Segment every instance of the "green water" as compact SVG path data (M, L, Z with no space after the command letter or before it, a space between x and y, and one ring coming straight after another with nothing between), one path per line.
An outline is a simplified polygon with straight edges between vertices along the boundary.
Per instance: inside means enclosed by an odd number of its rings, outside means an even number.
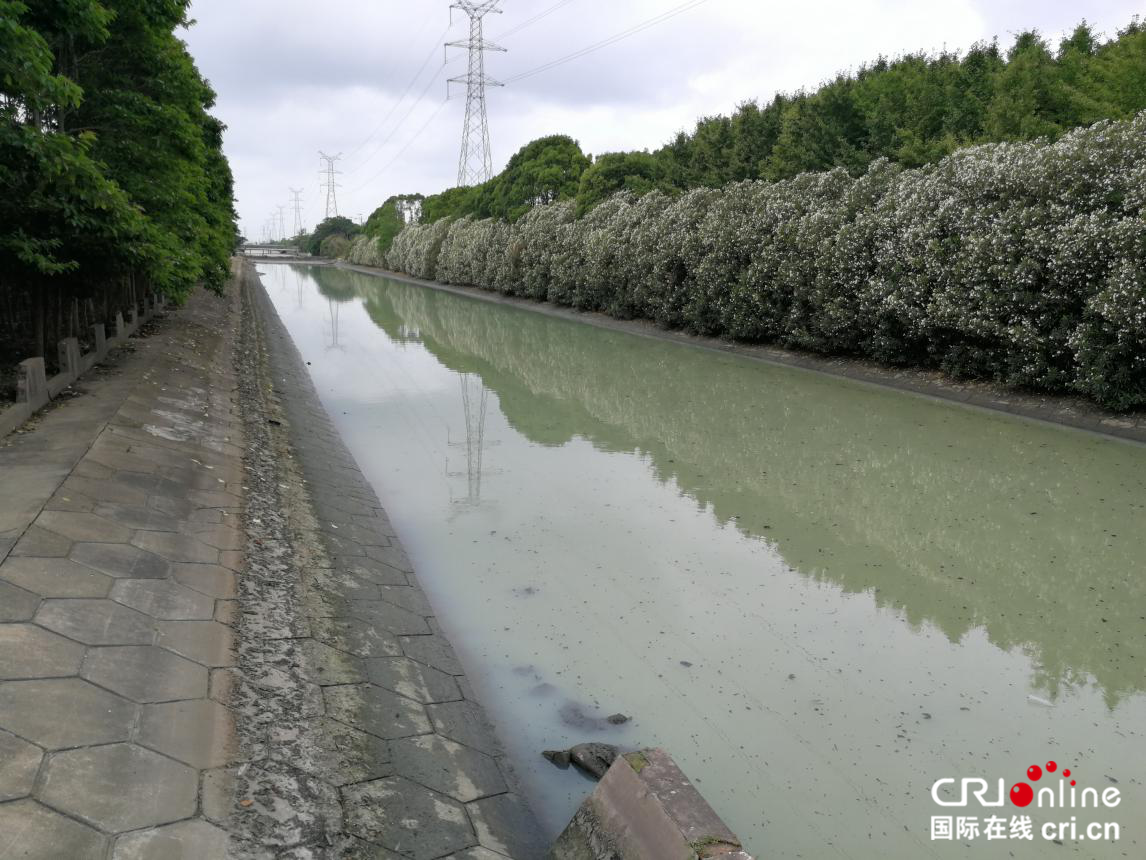
M543 761L540 750L588 740L667 748L750 849L762 857L1039 857L1053 850L1089 857L1143 856L1146 798L1146 448L677 344L620 333L376 277L317 267L263 265L263 281L304 357L329 412L386 506L539 814L556 833L592 785ZM1003 810L1032 815L1036 839L932 841L932 814L991 815L996 810L938 808L929 793L939 777L1021 780L1028 766L1050 759L1072 768L1080 786L1118 787L1123 801L1115 810ZM1069 816L1121 824L1121 842L1044 841L1037 827ZM594 719L620 711L634 719L603 730Z

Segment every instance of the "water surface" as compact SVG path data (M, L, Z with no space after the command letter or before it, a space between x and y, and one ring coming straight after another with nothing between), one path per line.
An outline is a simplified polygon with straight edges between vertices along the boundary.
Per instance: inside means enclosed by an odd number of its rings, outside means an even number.
M761 857L1038 857L1053 849L1084 857L1141 856L1146 764L1146 448L739 357L599 328L381 278L320 267L262 265L262 279L309 367L323 402L386 507L545 824L557 833L592 785L543 761L540 750L588 740L667 748L751 850ZM1119 787L1123 804L1107 815L1079 814L1079 821L1120 821L1121 843L1020 841L932 842L930 787L940 776L1021 779L1028 765L1052 759L1072 768L1080 786ZM598 718L617 712L633 716L624 727L602 726ZM1059 820L1061 812L1027 809L1036 822Z

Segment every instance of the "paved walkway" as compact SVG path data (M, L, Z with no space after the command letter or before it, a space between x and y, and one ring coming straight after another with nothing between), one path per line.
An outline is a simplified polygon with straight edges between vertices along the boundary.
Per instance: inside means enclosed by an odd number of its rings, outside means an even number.
M0 859L334 858L490 860L543 857L545 846L530 811L515 792L496 735L470 691L463 668L443 636L384 512L325 415L290 339L254 279L224 299L202 294L158 321L151 336L133 341L108 370L84 378L81 395L44 412L25 432L0 439Z
M236 579L242 558L241 505L242 447L229 350L238 330L232 302L202 294L178 318L158 321L156 336L134 340L111 367L80 382L82 394L35 419L33 428L0 441L0 858L145 858L174 857L169 839L193 840L202 856L224 856L226 833L198 817L201 772L229 761L234 734L232 713L211 696L211 672L233 663Z

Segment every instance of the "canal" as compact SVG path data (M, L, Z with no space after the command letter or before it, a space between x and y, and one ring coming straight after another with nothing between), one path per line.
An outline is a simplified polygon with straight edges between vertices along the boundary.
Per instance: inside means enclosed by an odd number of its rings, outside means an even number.
M1146 786L1146 448L744 358L620 332L378 277L330 268L262 264L263 282L307 363L325 406L392 518L447 633L459 650L536 810L555 834L592 785L545 762L539 751L588 740L666 748L759 857L1039 857L1054 849L1037 834L1041 822L1120 821L1123 839L1117 844L1065 840L1064 851L1086 857L1142 856ZM1004 809L998 815L1030 814L1037 838L931 840L932 815L992 815L996 810L938 808L929 794L937 778L981 777L1010 786L1050 759L1072 769L1080 787L1118 788L1123 802L1114 810ZM619 711L633 719L620 727L601 719Z

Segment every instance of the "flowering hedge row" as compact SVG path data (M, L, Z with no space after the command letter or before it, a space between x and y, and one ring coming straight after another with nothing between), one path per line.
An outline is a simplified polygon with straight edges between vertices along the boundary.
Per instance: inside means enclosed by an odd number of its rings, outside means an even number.
M655 191L640 198L620 192L576 220L571 202L536 207L514 224L467 218L406 227L385 257L388 267L414 276L479 287L626 317L641 317L702 334L778 344L822 353L861 356L896 365L912 365L1044 391L1081 393L1110 408L1129 409L1146 405L1146 113L1125 122L1103 122L1054 142L990 144L963 149L932 165L908 171L881 159L856 179L842 170L804 174L779 183L751 181L669 197Z

